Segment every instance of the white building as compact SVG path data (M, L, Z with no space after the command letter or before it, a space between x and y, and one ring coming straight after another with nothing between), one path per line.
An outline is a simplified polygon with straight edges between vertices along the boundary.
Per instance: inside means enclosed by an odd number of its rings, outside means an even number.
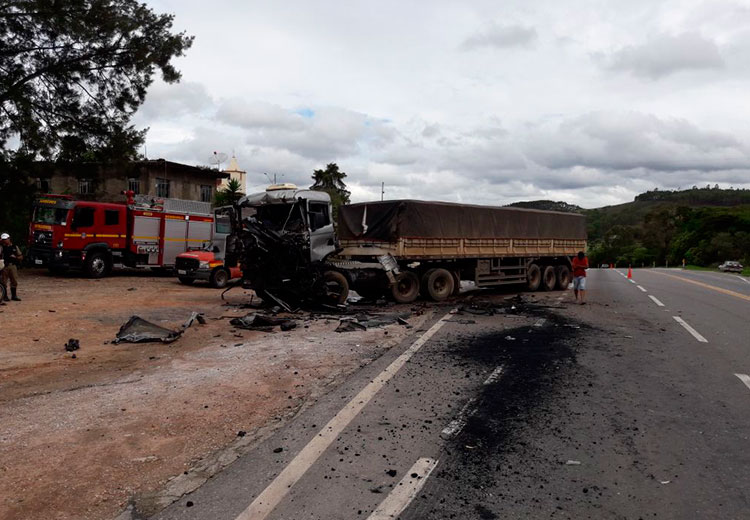
M226 189L230 179L236 179L239 183L241 192L246 193L246 171L240 169L236 157L232 155L228 167L222 172L229 175L229 177L222 180L220 187L220 189Z

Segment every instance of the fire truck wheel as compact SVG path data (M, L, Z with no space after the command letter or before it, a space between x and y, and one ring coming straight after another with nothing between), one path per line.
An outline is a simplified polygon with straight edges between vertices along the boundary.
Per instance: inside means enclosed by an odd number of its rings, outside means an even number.
M539 288L542 279L541 275L541 271L538 265L532 263L527 270L527 289L530 291L535 291Z
M556 288L559 290L567 290L568 286L571 281L571 274L568 266L564 265L558 265L556 268L557 279L557 283Z
M442 301L448 298L453 293L454 285L454 279L450 272L442 268L437 268L439 269L430 270L426 276L426 282L424 279L422 283L426 283L426 287L423 289L432 301Z
M188 277L184 277L180 276L182 277L178 277L179 281L183 284L188 285L192 285L195 280L194 278Z
M211 275L209 281L211 286L218 289L226 287L230 277L228 271L221 267L214 269Z
M552 266L546 266L544 269L542 279L542 288L546 291L550 291L554 290L557 281L555 272L555 268Z
M337 271L326 271L323 275L323 280L325 288L325 298L330 302L334 304L342 304L346 302L349 291L349 285L345 276L341 273Z
M391 294L394 300L399 303L409 303L415 301L420 291L420 284L418 276L413 271L403 271L396 276L396 281L391 288Z
M91 278L100 278L105 276L109 270L109 263L105 255L100 252L94 252L89 254L86 258L84 269L87 275Z

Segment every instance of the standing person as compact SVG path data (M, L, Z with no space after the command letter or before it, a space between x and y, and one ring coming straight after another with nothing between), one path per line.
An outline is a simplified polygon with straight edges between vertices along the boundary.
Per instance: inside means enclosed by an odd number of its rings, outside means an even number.
M582 305L585 304L586 282L586 271L589 267L588 259L583 251L580 251L573 259L572 264L574 280L573 281L573 285L576 301Z
M12 296L9 300L7 293L5 295L5 301L21 301L17 295L18 275L18 267L23 259L23 255L18 247L12 244L9 233L2 233L0 236L0 252L5 265L0 275L0 280L5 288L10 281L11 292Z

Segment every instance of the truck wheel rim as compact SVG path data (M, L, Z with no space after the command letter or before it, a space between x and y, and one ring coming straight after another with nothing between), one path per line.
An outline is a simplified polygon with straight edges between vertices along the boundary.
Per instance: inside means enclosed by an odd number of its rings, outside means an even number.
M96 257L92 262L92 268L96 273L100 273L104 271L105 264L103 259L99 257Z

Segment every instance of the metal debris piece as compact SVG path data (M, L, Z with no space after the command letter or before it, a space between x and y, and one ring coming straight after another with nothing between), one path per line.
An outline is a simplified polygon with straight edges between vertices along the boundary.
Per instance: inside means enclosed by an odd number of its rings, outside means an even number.
M80 344L78 339L74 339L72 338L68 340L68 341L65 345L65 350L69 352L72 352L76 350L80 349Z
M117 344L121 342L139 343L144 342L157 342L170 343L178 339L193 322L197 320L201 322L199 313L193 312L186 322L178 330L172 330L150 322L138 316L132 316L119 330L113 343Z

